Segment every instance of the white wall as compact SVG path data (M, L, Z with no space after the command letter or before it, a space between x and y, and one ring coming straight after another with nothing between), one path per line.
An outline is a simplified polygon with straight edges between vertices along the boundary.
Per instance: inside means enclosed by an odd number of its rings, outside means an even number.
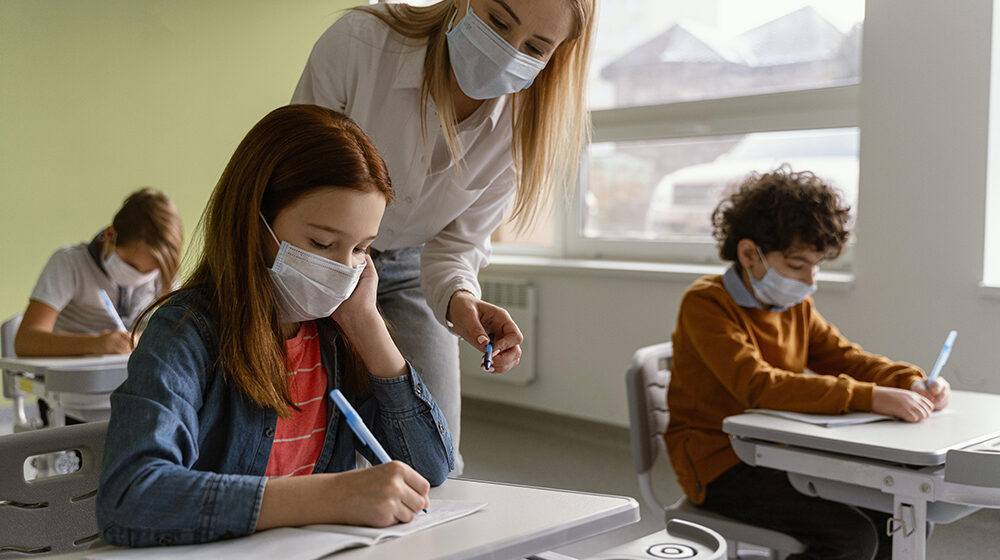
M860 118L862 133L856 281L851 291L821 290L816 297L821 312L847 336L867 349L930 368L949 329L959 330L955 349L944 372L955 388L1000 393L1000 300L981 295L985 222L987 144L992 0L870 0L866 12ZM623 379L633 349L670 338L680 298L691 279L631 278L625 275L579 276L563 271L490 268L482 276L526 276L536 283L539 297L538 380L528 387L513 387L483 380L463 380L465 394L622 425L628 424Z

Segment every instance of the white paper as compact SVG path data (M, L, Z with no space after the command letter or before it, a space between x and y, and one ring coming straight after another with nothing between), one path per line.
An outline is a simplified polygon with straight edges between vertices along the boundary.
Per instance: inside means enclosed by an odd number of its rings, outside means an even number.
M895 419L894 417L870 412L854 412L843 414L822 414L804 413L767 409L750 409L745 412L764 414L826 427L833 427L862 424Z
M396 525L382 529L344 525L312 525L295 528L278 528L260 532L245 537L204 544L131 549L125 548L110 548L103 550L96 550L86 556L87 560L171 560L179 557L195 560L244 560L249 557L278 558L285 560L314 560L343 549L373 545L385 539L405 536L471 514L488 505L484 502L431 499L427 514L422 513L410 523Z

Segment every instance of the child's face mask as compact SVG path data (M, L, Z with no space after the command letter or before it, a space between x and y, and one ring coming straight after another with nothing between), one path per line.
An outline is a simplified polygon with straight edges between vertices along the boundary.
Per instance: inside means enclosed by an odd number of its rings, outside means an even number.
M113 282L119 286L126 287L133 287L146 284L155 280L159 273L159 270L154 270L144 274L121 259L116 250L112 249L110 255L103 260L104 269Z
M754 279L753 275L749 275L754 294L761 302L779 308L789 308L799 303L816 291L816 286L782 276L773 268L769 266L760 247L756 246L757 252L767 271L761 280Z
M328 317L354 292L366 264L365 262L354 268L304 250L279 240L261 214L261 219L279 247L272 267L268 269L279 307L280 320L287 322L299 322Z

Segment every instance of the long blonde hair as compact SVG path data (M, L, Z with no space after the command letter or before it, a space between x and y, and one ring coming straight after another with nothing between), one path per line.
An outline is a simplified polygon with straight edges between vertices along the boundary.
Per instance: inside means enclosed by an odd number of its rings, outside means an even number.
M570 36L560 45L529 88L511 95L513 140L512 155L517 175L517 189L510 216L521 231L531 226L557 190L563 192L576 179L580 152L590 137L590 123L586 103L587 72L596 18L596 0L563 0L572 12L574 23ZM448 26L457 11L454 0L444 0L430 6L422 7L388 3L385 10L369 6L353 8L376 16L403 37L427 42L420 102L423 107L430 96L435 103L443 132L453 158L458 166L457 120L450 85L451 68L446 38ZM421 110L421 129L426 133L424 114Z

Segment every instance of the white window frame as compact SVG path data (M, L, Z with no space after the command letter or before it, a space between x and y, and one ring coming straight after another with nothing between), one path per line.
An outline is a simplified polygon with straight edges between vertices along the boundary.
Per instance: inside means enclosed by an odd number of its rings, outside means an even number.
M661 140L738 135L750 133L833 128L858 127L860 85L854 84L831 87L655 105L591 111L593 142ZM616 240L587 238L582 235L583 195L586 184L586 162L582 162L579 178L568 206L557 203L554 213L554 247L550 249L498 243L495 248L498 254L541 255L571 259L624 260L694 264L721 264L714 241L650 241L635 239ZM831 270L850 270L853 251L848 247L840 258L823 268Z

